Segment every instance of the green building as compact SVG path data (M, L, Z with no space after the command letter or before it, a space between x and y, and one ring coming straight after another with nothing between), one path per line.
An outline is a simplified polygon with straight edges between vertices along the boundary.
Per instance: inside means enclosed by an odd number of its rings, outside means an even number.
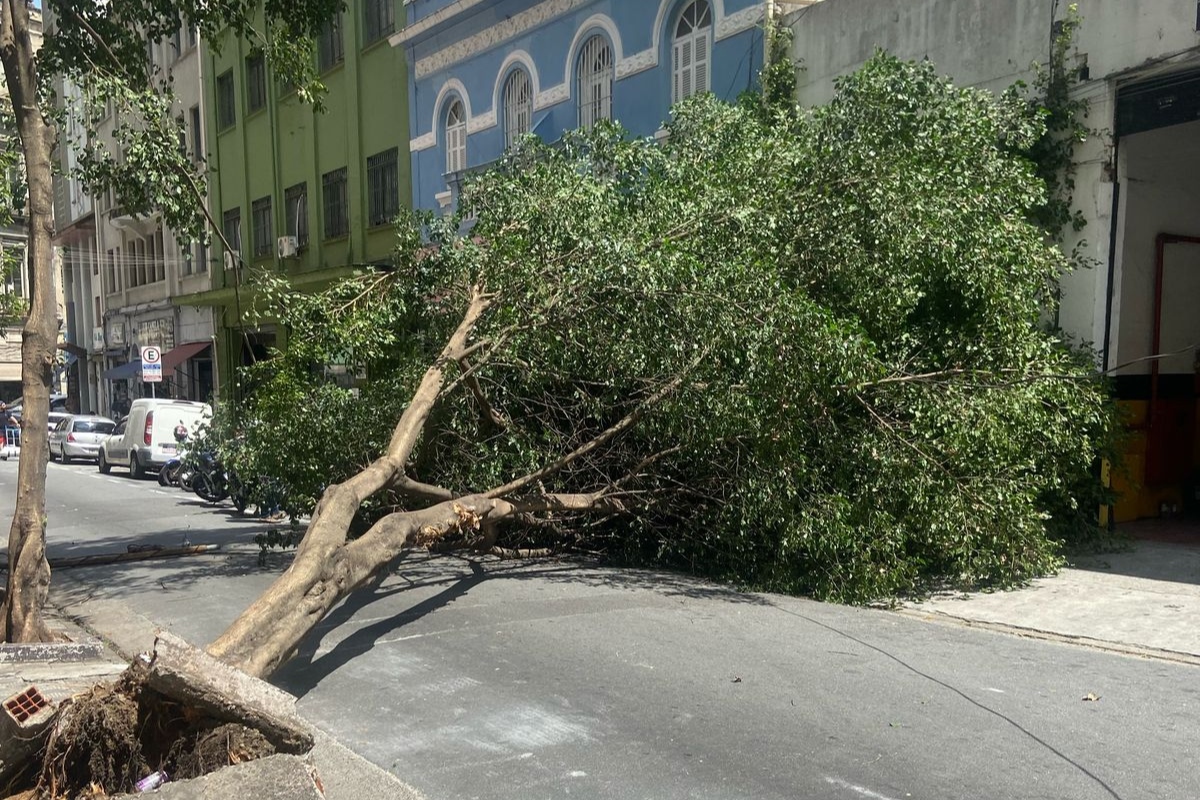
M322 112L301 101L292 89L276 80L253 44L228 37L216 48L206 48L203 70L206 157L210 171L209 208L231 246L228 252L215 237L207 260L214 266L211 290L174 298L177 305L214 307L218 384L227 398L235 395L234 369L264 355L271 346L286 347L282 331L267 323L247 330L246 313L254 301L254 268L268 267L287 275L296 291L313 291L353 271L389 262L394 244L392 220L411 204L407 83L404 52L389 45L388 38L403 21L403 0L348 0L345 9L327 24L317 43L318 70L327 89Z

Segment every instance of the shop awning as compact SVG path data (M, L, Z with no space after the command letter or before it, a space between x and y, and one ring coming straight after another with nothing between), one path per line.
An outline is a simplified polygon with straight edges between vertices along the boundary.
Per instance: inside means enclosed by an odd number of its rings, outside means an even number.
M115 367L104 372L101 377L106 380L116 380L139 379L141 375L141 365L140 361L132 361L125 364Z
M163 354L162 361L164 378L172 376L177 366L198 355L211 346L211 342L203 341L182 344Z

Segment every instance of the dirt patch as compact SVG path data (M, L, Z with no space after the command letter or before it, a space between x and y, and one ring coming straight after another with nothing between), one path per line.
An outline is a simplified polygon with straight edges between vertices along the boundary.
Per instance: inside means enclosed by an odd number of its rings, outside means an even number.
M273 754L277 749L258 731L238 723L219 719L159 694L145 685L144 674L132 668L113 684L100 685L61 704L41 755L40 771L26 779L26 786L12 786L10 791L35 789L34 793L12 795L40 800L87 800L136 791L135 783L151 773L163 770L173 781L197 777L224 767Z

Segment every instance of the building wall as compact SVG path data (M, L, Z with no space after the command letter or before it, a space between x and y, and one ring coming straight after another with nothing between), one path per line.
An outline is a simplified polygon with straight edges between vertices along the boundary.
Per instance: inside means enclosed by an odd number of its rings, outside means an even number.
M230 381L242 350L239 320L253 296L253 267L283 271L299 289L319 286L353 268L389 261L395 240L391 222L372 226L368 217L367 157L396 147L398 200L402 213L410 201L406 75L403 54L390 47L386 37L366 45L363 1L351 0L342 15L343 60L320 75L327 89L320 110L304 102L268 74L266 107L248 114L246 59L254 52L250 44L228 37L206 53L206 125L211 172L210 211L219 223L228 209L240 208L243 270L229 269L222 249L215 241L213 251L221 260L212 291L179 298L178 303L210 305L217 313L222 379ZM347 235L325 237L322 176L343 167L347 171L349 228ZM285 190L302 183L306 185L308 241L294 256L279 258L275 242L288 231ZM253 252L252 206L255 200L271 197L272 245L269 253L257 256ZM217 130L216 79L227 72L234 77L236 123L225 130ZM393 0L397 26L403 19L403 0Z
M158 345L165 353L184 343L210 341L214 333L211 312L189 319L186 327L173 298L211 288L213 271L211 252L165 227L156 214L138 219L125 213L116 197L99 197L95 199L95 253L100 265L94 283L101 298L102 321L94 325L102 329L104 339L99 406L104 413L118 417L132 399L153 394L207 400L213 388L182 380L154 388L137 378L103 378L103 372L139 360L141 346ZM171 116L185 120L183 144L190 152L203 151L203 128L196 132L189 124L193 107L204 110L203 84L204 58L198 35L181 28L178 36L151 43L148 48L160 78L171 79L175 100ZM109 113L97 127L98 137L112 143L112 131L120 122L116 113ZM143 266L162 278L135 285L129 270ZM210 352L197 354L194 363L212 358ZM181 375L195 371L195 365L182 365Z
M611 116L637 136L653 136L668 116L672 97L672 33L687 0L646 0L634 3L617 0L498 0L474 3L450 16L451 4L435 0L419 0L409 6L409 28L392 39L405 53L414 78L409 102L412 134L413 205L438 210L456 184L457 175L447 175L444 120L450 98L461 98L467 112L467 172L500 158L506 146L502 88L512 68L528 70L534 89L532 132L551 142L579 124L576 64L583 42L595 32L610 41L615 63ZM762 0L712 0L711 91L729 101L753 86L762 62Z

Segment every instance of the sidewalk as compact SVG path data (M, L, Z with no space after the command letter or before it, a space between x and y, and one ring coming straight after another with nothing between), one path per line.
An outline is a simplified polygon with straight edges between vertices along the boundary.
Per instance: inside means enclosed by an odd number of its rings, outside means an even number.
M1057 575L1033 581L1030 586L1015 591L935 596L923 602L907 604L901 612L919 617L998 629L1017 634L1067 640L1106 649L1200 665L1200 564L1200 545L1141 540L1135 542L1131 552L1077 558Z
M68 644L42 645L0 645L0 701L18 694L30 686L36 686L39 693L54 705L97 684L117 678L137 652L128 648L143 648L154 641L154 626L145 618L133 613L116 601L97 601L95 613L84 622L105 638L103 642L58 611L53 596L45 611L50 628L64 634L71 640ZM315 746L308 757L321 777L324 800L361 800L365 798L387 798L391 800L422 800L422 795L389 773L349 750L323 731L314 728ZM204 796L230 796L224 793L213 795L218 784L236 787L245 781L262 779L245 769L246 774L234 773L210 786L201 785L194 789L171 794L180 797Z

